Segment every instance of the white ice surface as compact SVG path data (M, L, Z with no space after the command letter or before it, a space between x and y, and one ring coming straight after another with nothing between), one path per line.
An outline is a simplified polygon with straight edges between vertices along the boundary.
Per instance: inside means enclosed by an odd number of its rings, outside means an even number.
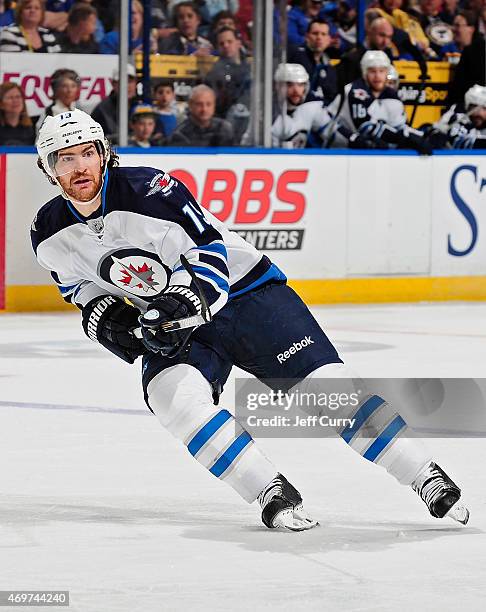
M0 589L61 589L71 591L71 610L82 612L153 612L163 610L301 610L469 612L486 610L486 450L484 439L430 439L435 458L462 487L472 513L470 524L464 528L449 520L433 520L415 493L399 485L382 470L360 459L339 439L265 439L257 442L304 495L307 509L320 520L321 527L306 533L281 533L265 529L259 520L258 507L245 504L233 491L208 474L162 428L144 406L137 365L130 368L84 337L77 314L57 315L0 315ZM318 308L314 312L346 360L364 376L486 377L486 304L472 304ZM226 389L222 404L232 408L232 384Z

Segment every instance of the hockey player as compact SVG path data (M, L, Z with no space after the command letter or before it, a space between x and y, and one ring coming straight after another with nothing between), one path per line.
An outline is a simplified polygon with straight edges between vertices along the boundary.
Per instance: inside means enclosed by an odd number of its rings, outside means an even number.
M267 527L306 531L318 524L303 509L301 496L261 452L251 437L226 409L214 405L234 364L263 380L280 380L279 389L285 391L300 380L310 389L323 378L339 378L350 385L349 373L335 349L300 298L287 285L283 271L199 205L184 184L159 169L143 167L120 167L99 124L80 110L45 118L37 144L39 166L61 193L40 209L32 225L32 243L39 263L50 271L64 299L80 307L83 328L88 337L130 364L143 354L142 383L147 405L167 429L187 446L188 451L215 476L227 483L248 502L260 501L263 521ZM460 501L460 490L417 441L406 437L407 426L396 410L376 394L368 394L354 411L354 424L340 431L341 438L366 459L386 468L398 481L415 489L435 517L451 516L465 523L469 514ZM286 350L304 338L299 351Z
M388 76L391 66L390 58L382 51L366 51L361 60L362 78L346 85L343 96L338 96L328 108L329 114L334 118L324 132L327 146L338 147L349 146L353 148L412 148L424 153L431 153L422 133L407 126L404 106L394 89L388 85Z
M387 87L389 87L395 91L397 91L399 87L400 81L399 74L396 68L395 68L392 63L388 69L387 76Z
M272 126L272 143L274 147L297 149L306 147L315 148L322 147L321 131L329 123L330 117L322 101L305 102L306 97L309 90L309 76L303 65L290 63L282 63L277 68L274 78L282 110L275 120Z
M434 129L430 136L438 148L444 146L459 149L486 149L486 87L476 84L465 93L464 102L464 108L460 105L453 105L433 127Z

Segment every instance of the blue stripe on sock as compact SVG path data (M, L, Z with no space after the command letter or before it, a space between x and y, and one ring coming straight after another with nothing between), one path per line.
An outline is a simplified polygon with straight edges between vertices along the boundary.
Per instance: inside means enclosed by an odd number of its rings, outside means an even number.
M374 395L367 400L358 410L354 417L355 421L352 426L347 426L341 434L341 436L348 445L353 437L373 412L379 408L384 402L382 398L376 395Z
M376 459L385 448L406 424L402 417L398 415L385 429L371 445L363 456L366 459L372 462Z
M189 452L194 456L225 422L233 416L226 410L221 410L204 426L199 430L187 445Z
M209 470L214 475L217 477L221 476L241 452L252 440L252 439L249 433L245 431L233 442Z

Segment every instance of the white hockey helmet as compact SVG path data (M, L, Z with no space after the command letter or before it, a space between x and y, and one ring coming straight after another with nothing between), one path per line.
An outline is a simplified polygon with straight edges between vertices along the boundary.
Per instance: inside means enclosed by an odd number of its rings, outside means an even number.
M366 76L368 69L376 67L380 68L385 68L389 69L391 65L391 62L388 56L385 52L377 50L370 50L365 52L361 60L360 65L363 78Z
M304 67L300 64L285 63L281 63L277 68L274 77L275 81L283 83L289 82L296 83L303 83L307 84L309 81L309 76L307 72Z
M39 157L47 174L56 180L55 170L54 170L56 159L55 153L63 149L85 143L94 142L103 158L105 170L110 156L110 147L100 124L93 120L90 115L78 109L66 112L53 116L46 117L39 131L36 146Z
M301 64L285 63L280 63L277 68L274 77L275 82L279 85L283 86L287 83L297 83L304 84L304 98L306 97L310 87L309 76L306 70Z
M479 106L482 107L486 107L486 87L476 84L466 91L464 100L466 109L470 107L475 107Z
M399 79L399 74L396 68L391 64L389 68L388 67L387 80L387 85L393 88L393 89L397 89L399 85L400 80Z

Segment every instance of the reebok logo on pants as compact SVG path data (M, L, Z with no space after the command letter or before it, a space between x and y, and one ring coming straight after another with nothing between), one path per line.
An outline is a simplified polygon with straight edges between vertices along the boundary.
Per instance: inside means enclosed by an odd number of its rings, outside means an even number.
M293 343L291 347L287 350L282 353L277 354L277 358L278 362L282 364L292 356L303 349L314 343L310 336L305 336L302 340Z

